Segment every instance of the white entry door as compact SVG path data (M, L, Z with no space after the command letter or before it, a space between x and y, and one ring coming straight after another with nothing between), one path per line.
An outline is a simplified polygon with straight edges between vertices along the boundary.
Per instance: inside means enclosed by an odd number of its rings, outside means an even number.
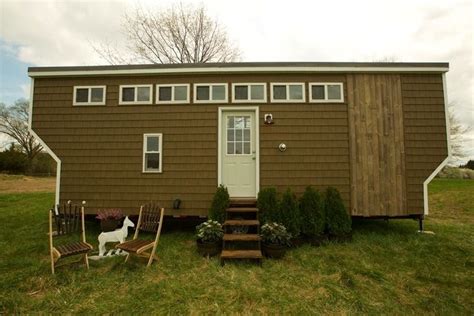
M254 111L245 112L231 111L222 111L221 128L221 167L221 183L227 187L231 197L256 197L256 150L256 124Z

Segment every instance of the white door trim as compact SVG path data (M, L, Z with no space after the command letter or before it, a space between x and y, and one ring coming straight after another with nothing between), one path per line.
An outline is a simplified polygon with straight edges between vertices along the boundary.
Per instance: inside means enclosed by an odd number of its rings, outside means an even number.
M255 141L256 169L256 186L255 199L257 196L259 191L260 173L260 158L259 151L260 153L259 138L259 106L223 106L218 108L218 170L217 185L219 186L222 182L222 125L222 118L223 112L228 111L251 111L255 112Z

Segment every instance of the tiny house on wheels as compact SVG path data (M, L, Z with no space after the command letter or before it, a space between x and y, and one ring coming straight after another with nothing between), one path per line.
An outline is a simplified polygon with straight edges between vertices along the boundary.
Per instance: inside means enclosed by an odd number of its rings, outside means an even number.
M217 186L224 183L232 198L256 198L260 188L273 186L281 191L289 187L300 195L309 184L320 190L332 185L339 190L352 216L421 218L428 213L427 185L446 162L449 154L446 114L446 81L447 63L292 63L243 63L55 67L30 67L28 73L31 78L31 131L58 163L56 202L71 200L87 200L88 213L103 208L121 208L128 212L136 212L140 205L151 200L161 201L169 216L206 216ZM179 208L172 208L178 198L181 202Z

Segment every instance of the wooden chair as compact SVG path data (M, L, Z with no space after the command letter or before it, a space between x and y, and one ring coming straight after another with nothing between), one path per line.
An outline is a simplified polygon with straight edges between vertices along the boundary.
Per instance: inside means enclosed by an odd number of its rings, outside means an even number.
M116 248L123 250L129 253L126 257L125 261L126 263L131 254L141 257L148 258L148 262L147 267L149 267L153 261L158 259L155 253L158 243L162 227L164 214L164 209L153 203L140 206L139 218L133 239L117 245ZM154 240L140 239L138 237L140 231L156 233Z
M84 206L73 205L69 200L67 203L52 208L49 212L49 238L51 262L51 268L52 274L54 274L57 261L60 259L76 255L81 255L79 261L83 261L87 268L89 268L88 257L88 252L94 248L86 242L84 216ZM53 242L53 236L55 240L59 237L64 237L62 238L68 240L56 246ZM81 241L71 241L68 239L73 239L73 235L81 233ZM55 231L52 230L54 226Z

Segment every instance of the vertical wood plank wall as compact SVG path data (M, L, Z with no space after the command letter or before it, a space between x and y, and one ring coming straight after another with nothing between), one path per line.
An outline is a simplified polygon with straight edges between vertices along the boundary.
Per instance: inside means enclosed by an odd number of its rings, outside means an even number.
M400 75L384 74L354 74L348 76L348 107L351 167L351 214L357 216L398 216L407 214L403 120L402 96Z

